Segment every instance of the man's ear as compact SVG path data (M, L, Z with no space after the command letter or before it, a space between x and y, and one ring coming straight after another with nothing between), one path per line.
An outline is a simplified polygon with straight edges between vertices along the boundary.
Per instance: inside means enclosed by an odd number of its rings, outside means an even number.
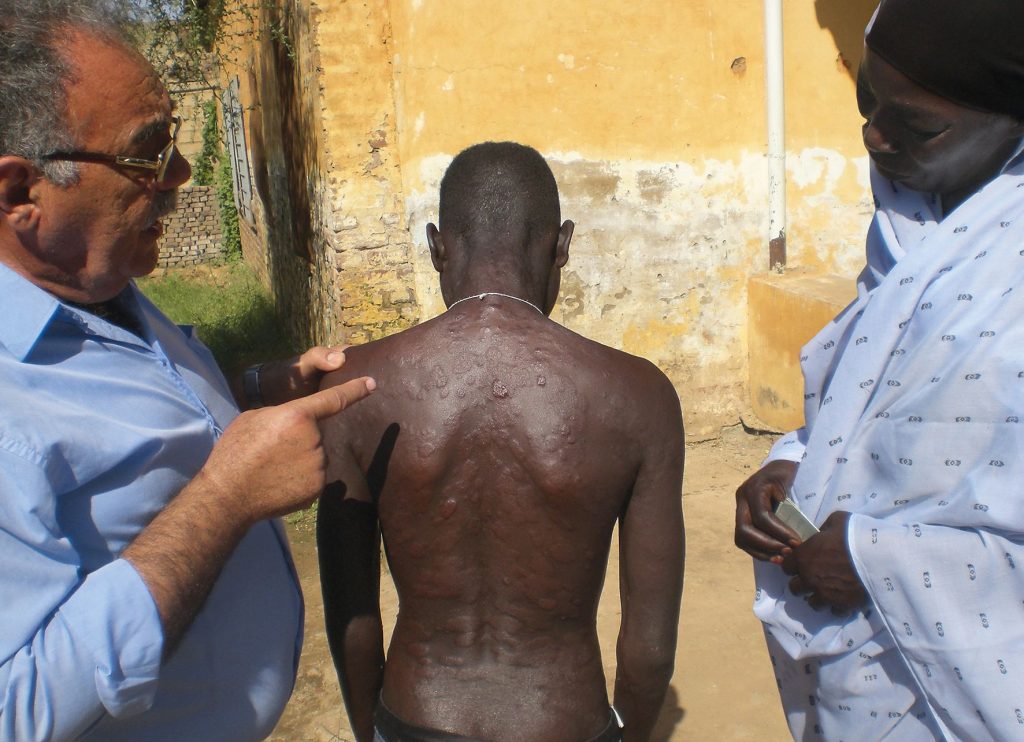
M446 249L439 231L437 227L432 223L428 223L426 230L426 236L432 263L434 268L439 274L444 272L445 267L447 260Z
M555 266L560 269L565 266L568 260L569 247L574 231L574 223L570 220L566 220L559 229L555 252Z
M8 223L17 231L34 228L39 219L40 212L31 195L31 187L40 179L35 167L28 159L10 155L0 157L0 211Z

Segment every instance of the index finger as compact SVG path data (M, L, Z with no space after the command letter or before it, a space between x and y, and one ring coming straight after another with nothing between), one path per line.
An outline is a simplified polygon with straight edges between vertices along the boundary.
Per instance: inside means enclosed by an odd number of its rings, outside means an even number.
M306 397L296 400L291 403L314 417L318 422L333 416L359 401L370 395L376 389L376 381L370 377L361 377L339 385L329 387Z

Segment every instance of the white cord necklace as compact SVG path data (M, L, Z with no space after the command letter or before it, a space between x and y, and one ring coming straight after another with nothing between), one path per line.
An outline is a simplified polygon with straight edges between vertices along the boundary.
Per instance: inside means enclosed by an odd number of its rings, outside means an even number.
M543 311L533 303L519 297L499 292L485 292L478 294L465 297L454 302L448 307L448 311L458 304L473 299L477 299L481 300L488 296L500 296L518 301L528 305L543 315Z

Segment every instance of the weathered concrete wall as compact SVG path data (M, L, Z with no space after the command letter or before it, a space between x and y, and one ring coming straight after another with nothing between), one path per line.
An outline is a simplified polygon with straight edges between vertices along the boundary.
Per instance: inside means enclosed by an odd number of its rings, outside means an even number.
M212 187L196 186L185 186L179 189L177 209L162 220L163 233L159 241L159 267L176 268L189 267L223 258L221 218L215 192Z
M443 310L423 237L425 223L435 220L439 178L453 154L478 141L511 139L537 147L552 163L563 197L563 215L579 224L554 318L602 342L651 358L669 373L681 393L691 437L708 437L748 410L748 280L767 268L763 29L761 0L659 0L643 3L596 3L591 0L445 0L280 0L293 51L286 59L266 41L252 56L254 171L270 250L267 273L282 303L314 339L358 342L400 329ZM786 3L786 40L790 266L852 278L860 265L863 229L871 209L852 78L861 53L861 33L875 0L817 0L813 3Z
M180 152L185 158L194 163L202 150L202 132L204 121L203 103L217 96L215 91L182 89L184 90L171 90L172 98L175 102L175 114L181 118L181 127L178 134L177 145Z
M556 319L585 335L652 359L672 377L683 400L690 436L703 438L736 421L748 405L748 277L767 269L765 128L762 5L759 0L626 3L452 0L445 3L391 2L399 140L409 222L415 246L417 287L425 318L443 309L422 236L425 223L436 219L436 187L451 156L476 141L512 139L537 147L553 165L563 198L563 215L578 224ZM871 2L786 4L786 36L790 265L853 276L861 260L863 227L870 208L852 72L860 56L860 30L871 11Z
M308 342L363 342L410 326L420 319L414 291L398 164L389 44L390 34L387 4L335 1L284 0L277 8L265 7L261 21L283 33L235 29L234 39L248 33L254 41L247 54L226 67L226 79L238 74L255 192L253 207L255 224L242 230L243 253L274 290L278 305L298 336Z
M832 275L796 270L783 275L769 274L752 277L748 292L749 330L750 396L754 422L764 427L782 432L801 427L804 421L802 376L799 361L801 348L813 337L857 295L854 281Z
M392 35L389 3L321 0L317 4L318 32L322 87L320 100L325 162L329 177L329 208L324 225L335 268L329 298L334 314L327 327L327 336L353 343L364 342L411 326L422 316L416 300L400 163L400 153L392 61Z

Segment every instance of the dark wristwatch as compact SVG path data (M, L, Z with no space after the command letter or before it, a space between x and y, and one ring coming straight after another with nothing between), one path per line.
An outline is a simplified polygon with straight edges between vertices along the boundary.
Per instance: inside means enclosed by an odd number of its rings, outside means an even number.
M245 369L243 376L243 392L246 403L250 409L256 409L264 406L260 381L260 373L264 364L253 365Z

